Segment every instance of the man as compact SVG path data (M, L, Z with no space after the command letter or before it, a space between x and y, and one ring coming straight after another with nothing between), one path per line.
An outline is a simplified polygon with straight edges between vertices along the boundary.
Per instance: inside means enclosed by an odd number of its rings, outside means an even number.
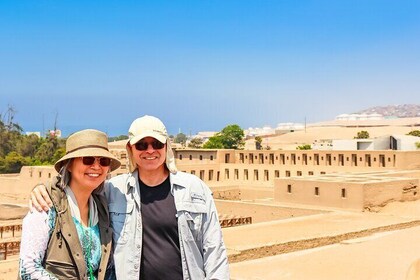
M198 177L177 170L168 134L164 125L158 118L146 115L133 121L129 129L129 140L126 145L130 166L130 173L117 176L111 179L105 184L104 193L108 200L111 224L113 230L115 274L118 279L229 279L229 271L227 257L217 213L210 189ZM37 195L39 201L41 195ZM34 205L40 206L34 201Z

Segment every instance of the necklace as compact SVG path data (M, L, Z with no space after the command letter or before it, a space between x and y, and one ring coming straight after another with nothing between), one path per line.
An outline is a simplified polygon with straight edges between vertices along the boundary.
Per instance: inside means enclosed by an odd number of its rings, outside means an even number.
M84 229L86 244L86 250L85 259L88 271L88 279L91 280L95 280L94 273L93 274L92 255L92 241L93 243L92 237L92 233L90 217L89 216L88 227L85 229Z

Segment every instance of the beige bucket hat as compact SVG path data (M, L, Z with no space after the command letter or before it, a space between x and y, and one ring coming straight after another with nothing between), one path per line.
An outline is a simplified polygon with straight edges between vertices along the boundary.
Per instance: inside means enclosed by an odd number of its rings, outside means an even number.
M135 161L133 158L129 144L133 145L142 139L146 137L152 137L156 139L162 143L166 143L166 165L171 173L176 173L177 169L175 164L175 160L170 141L167 131L165 126L161 120L153 116L145 115L145 116L135 119L130 126L128 135L129 139L126 146L126 149L129 156L130 172L133 172L137 167Z
M106 157L111 159L110 171L113 171L120 167L121 163L113 154L109 152L108 145L108 140L107 135L103 132L97 130L91 129L87 129L76 132L67 138L66 145L66 154L60 159L56 162L54 166L57 172L60 172L61 167L70 159L73 158L89 156L98 157Z

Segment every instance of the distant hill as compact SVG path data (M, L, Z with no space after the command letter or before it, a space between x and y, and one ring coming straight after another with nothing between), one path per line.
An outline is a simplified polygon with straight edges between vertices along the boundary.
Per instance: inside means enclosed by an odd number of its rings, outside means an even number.
M360 114L371 114L375 113L383 115L385 117L394 117L403 118L416 117L420 117L420 105L408 104L404 104L402 105L398 105L380 106L372 107L355 113Z

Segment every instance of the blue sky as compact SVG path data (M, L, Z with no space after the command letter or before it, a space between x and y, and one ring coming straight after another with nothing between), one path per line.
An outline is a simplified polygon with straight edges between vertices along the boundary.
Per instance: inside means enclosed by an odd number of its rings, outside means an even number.
M15 120L27 131L39 131L53 127L56 116L58 126L66 135L77 130L91 127L105 131L112 136L126 134L131 121L144 114L155 115L162 119L171 133L194 134L199 131L219 131L228 124L238 124L245 129L249 127L275 126L283 122L315 122L329 120L342 113L350 113L376 105L420 104L420 1L359 0L349 1L256 1L243 0L181 1L101 1L1 0L0 5L0 112L4 114L9 104L16 109Z

